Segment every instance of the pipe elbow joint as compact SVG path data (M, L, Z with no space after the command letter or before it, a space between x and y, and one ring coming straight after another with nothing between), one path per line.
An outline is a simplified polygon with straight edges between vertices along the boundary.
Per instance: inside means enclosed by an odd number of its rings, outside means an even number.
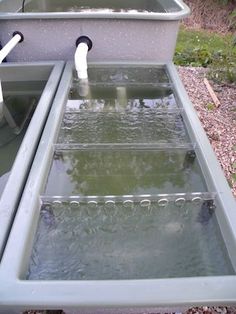
M87 69L87 54L90 49L91 51L92 45L92 41L86 36L80 36L76 41L76 50L74 58L75 60L75 66L78 76L79 79L86 79L88 78Z
M85 36L81 36L77 38L76 42L76 46L77 48L80 43L83 43L87 44L88 48L88 52L89 51L91 50L93 45L92 41L89 37Z
M14 31L16 32L13 32L12 37L16 36L14 35L19 35L21 38L19 42L23 42L24 41L24 37L22 33L18 31Z

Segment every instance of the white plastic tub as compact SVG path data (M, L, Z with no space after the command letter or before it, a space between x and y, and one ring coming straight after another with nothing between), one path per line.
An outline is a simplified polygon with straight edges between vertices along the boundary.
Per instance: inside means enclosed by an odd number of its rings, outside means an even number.
M127 1L108 1L104 0L99 2L93 0L82 2L81 6L76 6L77 2L73 1L67 2L66 0L58 2L46 1L26 1L24 11L22 13L22 0L1 0L0 5L0 41L3 46L9 39L9 35L17 30L23 34L25 39L23 43L9 55L8 61L66 60L73 59L76 39L82 35L88 36L93 42L93 48L89 54L90 61L147 61L166 62L171 60L174 53L179 24L180 20L189 14L189 8L180 0L141 0L137 1L131 0Z

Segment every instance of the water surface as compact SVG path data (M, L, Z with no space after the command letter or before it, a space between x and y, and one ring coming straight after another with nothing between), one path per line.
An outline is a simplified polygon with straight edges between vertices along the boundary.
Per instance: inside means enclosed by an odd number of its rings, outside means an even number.
M115 149L99 150L99 148L86 150L57 151L54 156L46 185L45 192L46 195L114 195L133 194L137 195L142 194L175 193L192 192L202 192L206 191L206 185L198 163L196 159L189 163L187 152L182 150L172 151L140 150L130 149Z
M153 12L157 13L172 12L180 11L180 7L172 1L167 1L167 3L162 0L121 0L117 1L103 0L82 0L78 1L74 0L32 0L25 4L25 12L84 12L91 11L95 12L97 11L112 12L116 13L121 12L142 13L147 12Z
M76 206L64 203L60 205L50 203L42 205L40 219L28 272L27 279L32 280L102 280L171 278L180 277L228 275L234 274L217 223L214 211L201 204L195 205L188 203L181 207L170 204L166 207L161 207L154 203L149 206L142 206L138 204L128 207L122 204L110 205L101 204L94 207L94 205L82 204Z
M96 67L90 68L88 82L81 82L74 78L72 84L49 172L41 200L42 202L40 217L27 276L28 280L101 280L173 278L182 277L229 275L234 274L217 222L213 198L209 201L203 201L204 197L196 203L191 199L184 202L174 202L175 193L208 192L203 174L182 117L182 112L165 68L121 67L116 68ZM168 202L158 202L159 195L164 193Z

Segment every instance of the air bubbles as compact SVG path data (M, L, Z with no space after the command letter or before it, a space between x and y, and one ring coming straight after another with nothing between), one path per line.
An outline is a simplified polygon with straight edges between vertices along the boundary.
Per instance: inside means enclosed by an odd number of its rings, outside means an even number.
M178 198L175 200L175 205L179 207L181 207L185 205L186 199L182 197Z
M42 211L48 211L52 209L52 205L49 203L44 203L42 209Z
M61 205L62 203L62 201L58 200L54 200L52 203L55 205Z
M110 210L107 212L110 212L111 208L114 212L114 207L115 209L116 205L115 201L111 200L107 200L106 202L105 200L105 206L106 210Z
M125 200L123 203L124 207L129 208L133 208L134 206L134 201L132 200Z
M62 207L62 201L60 200L54 200L52 203L56 210L57 209L58 209Z
M79 201L71 201L70 204L72 208L76 208L79 207L80 204Z
M141 200L140 205L143 207L150 207L151 203L152 202L148 199L143 199L145 200Z
M89 202L88 200L87 206L88 204L87 208L87 212L90 217L93 217L97 215L97 210L98 202L94 200L90 200Z
M196 205L200 205L201 204L203 200L200 196L195 196L197 197L193 197L191 201L192 201L192 203Z
M105 202L105 206L106 205L110 206L111 205L115 206L115 201L111 200L109 200Z
M88 201L88 205L93 206L91 207L96 207L98 205L97 201L95 201L91 200L93 201Z
M117 209L116 204L114 200L107 200L106 202L105 200L104 212L105 210L105 215L108 216L115 216L117 212Z
M193 193L160 194L152 195L147 194L135 195L109 195L101 196L97 195L87 196L50 196L42 196L42 210L48 211L52 208L59 212L69 205L72 211L77 209L86 216L86 212L89 217L99 216L104 211L105 215L114 217L119 215L119 209L124 209L124 213L129 216L138 215L150 215L156 207L163 208L169 206L181 209L181 214L188 215L188 211L191 206L200 206L203 202L214 199L214 193L204 192L197 192Z
M169 202L167 198L163 198L158 200L158 205L161 207L166 207L167 206Z

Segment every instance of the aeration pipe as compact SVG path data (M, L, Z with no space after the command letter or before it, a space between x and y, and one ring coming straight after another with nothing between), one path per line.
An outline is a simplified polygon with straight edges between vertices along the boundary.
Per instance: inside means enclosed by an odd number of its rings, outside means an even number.
M23 35L19 32L17 32L17 31L13 33L13 36L11 40L0 50L0 65L2 62L11 51L18 43L23 41L24 39ZM1 80L0 78L0 120L2 119L3 115L3 96Z

